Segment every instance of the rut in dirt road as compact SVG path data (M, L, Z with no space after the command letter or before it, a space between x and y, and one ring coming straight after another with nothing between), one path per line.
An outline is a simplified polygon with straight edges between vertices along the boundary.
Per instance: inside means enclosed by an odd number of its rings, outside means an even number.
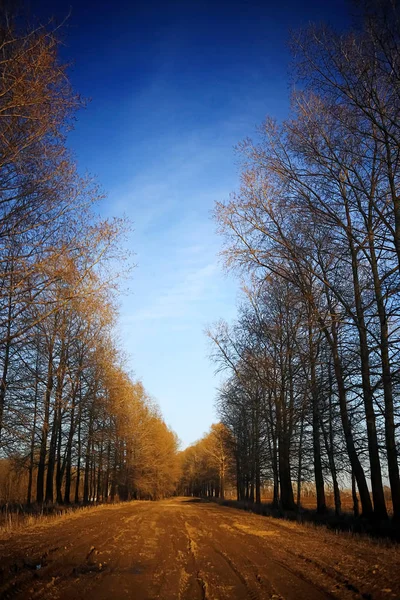
M347 541L328 533L323 534L333 539L323 540L318 532L209 503L186 499L173 499L159 502L135 502L124 505L100 507L51 524L32 527L19 535L0 542L1 571L0 598L71 600L90 597L94 600L129 598L137 600L232 600L239 599L321 600L331 598L383 598L400 597L394 583L387 585L375 578L375 585L363 577L364 590L354 573L342 570L334 555L342 556L347 567L352 564L350 555L345 556ZM371 552L359 547L353 557L358 571L371 560Z

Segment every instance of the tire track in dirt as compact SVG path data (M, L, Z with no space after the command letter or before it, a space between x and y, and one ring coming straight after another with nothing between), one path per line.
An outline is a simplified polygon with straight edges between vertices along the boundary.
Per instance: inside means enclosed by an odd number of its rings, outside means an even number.
M372 600L372 597L370 593L363 593L336 569L329 565L320 561L307 557L300 553L287 549L286 552L295 558L297 562L302 561L313 566L314 567L323 574L332 580L332 584L335 585L341 584L346 589L351 592L355 593L365 600Z
M271 528L271 523L256 519L256 523L264 527L259 530L253 530L251 522L251 515L248 523L237 523L237 515L233 515L223 514L223 522L218 523L224 533L217 538L224 547L229 547L231 553L230 561L236 560L240 563L247 562L249 566L249 570L253 570L253 576L261 586L263 593L269 588L270 597L278 599L292 598L309 600L331 599L336 598L297 569L291 567L279 557L283 554L279 550L279 527L275 526ZM225 536L227 531L235 539L235 543L229 543ZM234 549L246 546L246 552L245 557ZM296 565L295 560L292 565Z
M214 551L218 554L224 559L227 564L239 579L245 587L250 600L261 600L260 592L254 590L240 570L235 565L231 559L224 551L220 550L214 546Z
M184 529L186 533L188 554L190 558L190 563L191 569L197 583L200 594L201 600L211 600L209 593L208 586L207 582L198 566L198 558L197 545L193 538L191 534L191 528L183 517L182 521L184 525Z
M162 542L159 546L159 550L154 561L152 576L153 581L158 583L154 593L154 597L172 600L191 598L195 600L200 600L201 596L197 580L194 576L191 567L191 558L184 528L179 511L175 508L171 511L167 504L165 510L157 512L155 526L161 537Z
M273 528L273 536L269 530L254 530L249 523L237 523L237 516L208 504L202 504L203 518L197 522L191 522L190 528L196 538L195 542L198 555L200 547L204 552L204 559L208 556L210 563L216 565L219 573L227 582L232 583L232 574L240 584L225 597L233 598L248 598L252 600L266 599L283 600L316 600L331 599L335 597L312 582L301 573L289 568L282 562L271 558L271 542L279 533L279 528ZM225 598L224 594L215 595L215 587L210 580L210 571L206 571L208 587L216 598ZM227 568L229 569L231 576L227 575ZM224 563L221 567L221 558ZM186 520L190 521L188 514Z
M215 531L210 530L209 525L202 520L201 524L190 524L186 521L185 526L190 540L190 548L194 553L195 558L202 567L198 572L199 579L202 583L205 600L213 599L238 598L245 598L251 600L260 600L269 596L265 596L265 591L261 590L258 582L251 582L242 571L231 559L226 551L214 543L214 535Z
M228 511L213 510L213 505L205 505L205 510L213 525L213 538L218 541L213 543L214 551L224 558L227 563L240 579L245 587L249 598L268 598L281 599L292 598L298 600L302 597L306 600L318 600L334 597L295 569L288 568L283 562L272 557L272 545L279 532L277 528L273 528L272 536L269 529L254 530L249 523L237 523L237 516L232 514ZM218 520L220 531L215 534L215 525ZM202 518L203 528L208 519ZM265 524L265 521L257 519L258 523Z
M231 532L236 532L246 539L246 545L248 550L252 547L258 554L260 550L259 543L252 537L263 538L271 551L268 555L269 568L263 567L269 573L274 573L286 571L287 575L300 579L307 585L312 585L315 593L319 592L329 598L338 598L336 594L340 592L340 599L353 598L355 593L357 598L362 598L366 600L373 600L370 593L364 594L335 568L321 561L309 558L285 545L284 550L277 553L272 547L274 535L278 536L282 530L292 533L292 528L290 524L284 524L280 531L280 525L264 518L261 522L267 529L253 531L249 523L236 522L238 514L230 517L227 515L220 527ZM328 579L327 585L333 590L333 594L314 581L321 575ZM287 579L283 574L275 586L275 592L279 597L279 591L283 589L281 583ZM253 515L257 524L261 525L257 515L245 514L251 524ZM312 566L314 573L314 577L306 576L303 571L310 573ZM301 531L295 531L296 536L301 536ZM306 569L295 568L300 567L305 563ZM271 558L273 554L278 554L278 557Z

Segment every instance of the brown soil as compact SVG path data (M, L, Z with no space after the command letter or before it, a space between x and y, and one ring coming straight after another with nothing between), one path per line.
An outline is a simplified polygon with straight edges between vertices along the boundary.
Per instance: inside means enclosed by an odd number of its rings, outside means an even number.
M99 507L62 518L58 521L34 526L0 541L0 598L88 599L93 600L128 598L139 600L238 600L243 599L306 600L370 598L374 600L400 598L400 557L396 547L332 532L251 514L205 502L177 498L159 502L133 502L129 504Z

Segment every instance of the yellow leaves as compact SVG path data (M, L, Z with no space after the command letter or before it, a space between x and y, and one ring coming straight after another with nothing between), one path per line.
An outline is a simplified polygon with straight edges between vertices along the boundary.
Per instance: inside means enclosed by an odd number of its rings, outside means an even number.
M219 488L223 487L225 479L233 462L231 434L227 428L221 423L217 423L212 425L209 433L196 443L189 447L179 455L182 473L181 478L181 487L193 483L198 486L211 484Z
M111 361L104 371L104 384L108 390L110 402L110 409L115 416L118 436L124 447L124 462L121 467L128 478L131 486L139 497L155 499L170 495L174 490L179 474L177 455L178 442L176 434L168 428L162 419L158 406L149 397L140 381L133 381L121 367Z

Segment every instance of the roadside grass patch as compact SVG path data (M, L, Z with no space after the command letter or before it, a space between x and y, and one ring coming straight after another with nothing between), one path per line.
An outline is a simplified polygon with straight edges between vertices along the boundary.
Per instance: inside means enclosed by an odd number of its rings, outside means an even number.
M15 532L40 525L50 524L56 522L78 517L84 514L97 511L102 508L111 508L120 506L122 502L115 502L111 504L102 504L76 505L64 506L55 504L48 506L33 505L28 507L23 505L5 505L0 508L0 538L5 539Z
M326 528L338 534L346 534L362 538L371 538L383 545L390 546L396 543L400 542L400 523L396 523L391 519L382 522L372 522L360 517L356 518L348 512L344 512L340 515L336 515L333 511L328 510L325 514L319 515L315 510L309 509L300 509L300 511L285 511L280 508L275 508L271 504L263 503L259 504L247 501L238 501L227 499L208 498L208 500L222 506L234 508L263 516L281 520L286 527L299 525L309 527L315 529Z

